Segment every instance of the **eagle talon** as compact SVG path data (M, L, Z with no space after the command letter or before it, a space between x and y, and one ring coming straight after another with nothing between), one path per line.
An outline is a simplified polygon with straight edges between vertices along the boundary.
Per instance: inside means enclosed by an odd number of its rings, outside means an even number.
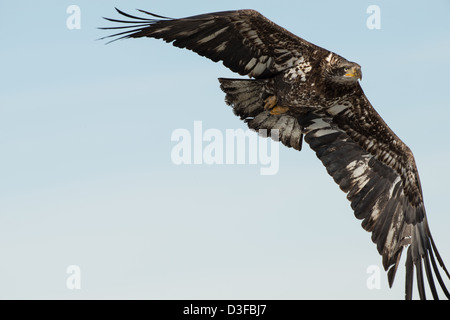
M275 107L277 102L277 100L276 96L270 96L264 100L265 104L264 106L264 110L269 110Z
M290 108L286 107L277 106L273 108L270 112L271 115L280 115L286 113L289 109Z
M270 96L264 100L265 104L264 106L264 110L270 110L270 114L273 115L278 115L286 113L289 109L290 108L286 107L277 106L277 100L276 96Z

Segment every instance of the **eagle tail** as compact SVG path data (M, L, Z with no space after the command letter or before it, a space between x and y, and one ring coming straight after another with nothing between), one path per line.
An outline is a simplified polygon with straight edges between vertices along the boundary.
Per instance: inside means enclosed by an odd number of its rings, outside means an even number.
M272 114L264 108L265 103L265 99L272 95L267 80L228 79L220 78L221 88L226 94L225 102L233 108L234 113L247 123L249 128L276 139L275 137L285 145L300 151L302 146L302 142L303 138L302 129L298 122L297 118L292 116L288 113L277 115ZM277 136L273 134L273 130L277 130Z
M264 111L264 99L270 95L265 93L264 87L267 81L263 80L232 79L219 78L219 82L221 83L221 88L226 94L225 102L232 107L235 114L243 120L251 117L255 117L259 114Z

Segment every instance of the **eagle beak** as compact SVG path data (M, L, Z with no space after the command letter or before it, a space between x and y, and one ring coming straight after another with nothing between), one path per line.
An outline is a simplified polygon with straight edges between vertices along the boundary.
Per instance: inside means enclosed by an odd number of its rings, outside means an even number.
M346 77L353 77L362 80L362 73L360 68L361 67L355 66L351 68L348 73L345 74Z

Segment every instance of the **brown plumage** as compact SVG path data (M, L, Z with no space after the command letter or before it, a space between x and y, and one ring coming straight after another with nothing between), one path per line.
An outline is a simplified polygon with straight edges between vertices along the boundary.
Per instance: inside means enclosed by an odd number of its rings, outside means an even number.
M383 259L384 268L388 271L388 282L392 285L403 249L407 247L405 298L412 299L413 275L415 269L420 298L425 299L424 270L433 298L438 299L435 278L448 299L449 293L440 274L438 263L450 279L449 274L438 252L430 232L423 202L423 196L417 168L411 151L386 124L367 99L358 81L362 76L360 66L294 35L253 10L243 10L211 13L180 19L171 19L139 10L152 18L136 17L117 10L122 15L132 20L105 19L127 25L102 29L124 29L125 31L112 35L115 39L148 37L162 39L178 47L191 50L216 62L222 61L225 66L241 75L246 75L254 79L219 79L222 89L226 94L226 101L237 115L252 129L278 130L279 140L286 146L301 150L303 138L315 152L337 184L346 193L356 217L362 220L362 227L372 233L372 239Z

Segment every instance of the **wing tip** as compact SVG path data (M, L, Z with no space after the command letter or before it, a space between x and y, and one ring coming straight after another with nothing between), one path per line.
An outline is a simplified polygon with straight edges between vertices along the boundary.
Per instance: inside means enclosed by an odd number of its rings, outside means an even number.
M427 223L426 218L424 221L425 229L422 223L417 224L414 229L415 233L414 241L409 245L407 255L405 266L406 270L405 283L405 300L411 300L413 296L414 268L416 272L417 288L420 300L427 300L426 291L423 273L426 275L428 287L434 300L439 300L438 288L434 280L436 279L441 290L447 299L450 299L450 294L445 284L438 266L435 259L437 259L441 268L446 274L450 278L448 271L443 262L440 256L430 232Z
M126 31L117 33L96 39L97 40L106 40L104 39L118 37L104 44L108 44L126 38L137 37L136 35L140 33L162 19L170 19L170 18L148 12L140 9L135 9L138 11L149 15L155 18L145 18L129 14L123 11L116 7L114 8L120 15L133 20L122 20L105 17L101 17L110 22L125 24L129 24L129 25L114 27L100 27L97 29L104 30L131 29Z

